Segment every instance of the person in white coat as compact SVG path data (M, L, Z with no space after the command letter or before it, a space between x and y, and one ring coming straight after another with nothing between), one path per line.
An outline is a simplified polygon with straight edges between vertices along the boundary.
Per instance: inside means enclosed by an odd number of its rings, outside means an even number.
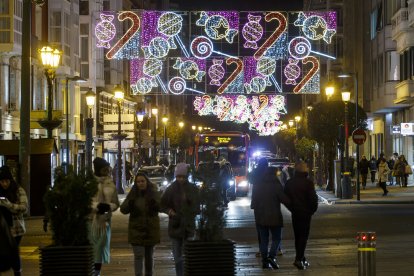
M380 162L378 166L378 179L379 185L383 190L383 196L386 196L388 193L389 192L386 187L386 181L388 180L388 176L390 172L390 170L384 158L380 159Z

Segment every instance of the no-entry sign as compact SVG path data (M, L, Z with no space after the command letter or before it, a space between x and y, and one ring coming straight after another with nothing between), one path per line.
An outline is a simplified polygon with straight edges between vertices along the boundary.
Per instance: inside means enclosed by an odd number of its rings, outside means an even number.
M354 130L352 134L352 140L353 140L355 144L362 145L366 140L366 134L364 130L360 128L358 128Z

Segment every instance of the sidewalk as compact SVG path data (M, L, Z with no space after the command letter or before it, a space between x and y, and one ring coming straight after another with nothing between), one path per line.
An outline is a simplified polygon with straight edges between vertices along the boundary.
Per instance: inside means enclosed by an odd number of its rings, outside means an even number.
M359 202L356 195L354 194L352 199L340 199L335 196L334 192L330 191L325 191L321 189L317 189L317 194L320 200L325 203L329 205L336 204L414 204L414 184L408 185L408 187L390 186L387 185L387 189L389 192L387 196L382 196L383 192L382 189L373 184L367 184L365 191L363 190L361 185L360 196Z

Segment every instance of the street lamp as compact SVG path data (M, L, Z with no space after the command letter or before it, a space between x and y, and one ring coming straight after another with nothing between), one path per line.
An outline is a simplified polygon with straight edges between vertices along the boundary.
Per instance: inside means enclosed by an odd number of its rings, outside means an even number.
M94 122L92 114L92 111L95 104L95 100L96 96L94 92L93 92L91 88L89 88L88 92L85 94L86 98L86 102L89 110L88 113L88 118L85 119L86 125L86 149L85 147L86 153L86 167L88 171L92 171L92 145L93 139L92 134L92 130Z
M353 77L354 81L355 101L355 123L356 121L355 129L359 129L358 110L358 103L359 99L358 94L358 76L357 72L353 73L341 73L337 76L340 78L348 78ZM357 199L359 202L360 198L360 188L359 175L359 171L357 168L356 173L356 187ZM359 145L356 145L356 161L358 165L360 152L359 151Z
M158 113L158 109L155 107L156 108L152 108L151 113L152 111L152 115L154 115L154 133L153 148L153 152L152 156L153 160L153 165L156 165L156 117Z
M198 127L199 132L201 132L203 129L203 127L201 126Z
M47 129L47 138L52 138L52 131L61 124L62 120L53 120L53 82L55 78L55 71L59 64L61 56L61 52L57 49L52 48L48 46L44 46L40 51L42 63L45 68L45 75L47 79L48 88L47 111L47 119L39 121L39 123L42 127Z
M294 123L293 120L289 120L288 124L290 128L291 127L292 127Z
M85 82L86 80L78 76L73 76L75 77L66 77L66 81L65 98L66 121L66 172L68 172L67 170L69 166L70 162L69 143L69 89L68 87L69 81L78 82Z
M348 132L349 134L348 125L348 103L350 99L350 92L346 91L342 91L342 101L344 102L345 106L344 126L345 130L345 152L344 169L342 181L342 197L345 198L352 198L352 194L350 182L350 173L348 169L349 150L348 145Z
M332 95L333 96L335 90L335 86L334 86L333 82L329 81L326 86L325 88L325 92L327 99L328 101Z
M300 122L301 118L301 116L295 116L294 118L295 122L296 136L296 140L298 140L298 123Z
M163 125L164 125L163 138L163 142L162 149L163 158L164 160L166 154L165 150L166 152L167 140L166 131L166 127L168 120L168 119L167 115L164 114L162 118Z
M180 128L181 130L184 126L184 122L182 121L181 120L178 124L178 125Z
M124 96L124 92L120 86L116 86L114 90L114 99L117 100L118 114L118 130L117 137L118 141L117 162L117 170L116 185L118 193L119 194L124 194L124 191L122 185L122 151L121 144L122 140L127 136L121 134L121 103L123 102Z
M138 125L138 144L137 142L138 148L138 152L139 156L138 159L138 167L140 167L142 158L141 153L142 140L141 139L141 131L142 123L144 119L144 114L142 113L137 112L136 114Z

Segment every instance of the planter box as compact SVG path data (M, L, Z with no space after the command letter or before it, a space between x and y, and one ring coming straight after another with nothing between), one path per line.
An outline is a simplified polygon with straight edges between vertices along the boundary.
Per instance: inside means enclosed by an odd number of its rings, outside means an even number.
M184 252L184 269L185 275L191 276L195 275L200 276L204 275L208 276L215 275L225 276L230 275L235 275L235 243L230 240L223 240L221 241L212 242L194 241L189 241L185 243Z
M92 246L48 246L40 249L40 275L47 276L67 276L71 275L73 276L77 275L82 276L93 275L94 269L93 250Z

